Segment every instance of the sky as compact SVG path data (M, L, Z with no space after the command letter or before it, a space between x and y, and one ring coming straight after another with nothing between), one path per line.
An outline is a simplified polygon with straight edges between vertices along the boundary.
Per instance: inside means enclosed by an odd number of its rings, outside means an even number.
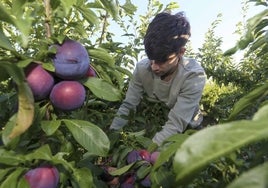
M243 0L181 0L177 1L180 6L179 10L185 11L186 15L190 21L192 34L191 40L195 50L202 45L204 40L205 34L210 26L212 22L216 20L219 13L222 13L221 21L215 31L217 36L222 37L223 41L222 45L222 49L226 50L234 46L239 37L238 35L234 33L237 28L237 23L241 21L246 20L251 17L263 10L263 6L255 6L254 3L249 3L249 8L247 11L247 17L243 19L243 9L242 11L243 4Z
M236 25L238 22L243 21L243 16L242 12L243 0L176 0L161 0L159 1L165 5L172 1L173 1L178 3L180 7L172 11L173 14L179 11L184 11L191 25L191 31L192 35L190 39L193 49L196 50L201 47L204 41L205 34L213 21L217 20L217 16L220 12L222 15L221 20L222 20L215 30L217 37L222 37L223 42L222 45L222 51L226 50L234 46L239 36L233 32L237 29ZM146 10L149 1L143 0L130 0L137 8L137 15L143 14ZM249 3L249 8L247 11L247 15L246 20L251 17L255 15L265 8L262 6L255 6L254 3ZM120 0L120 2L125 2L124 0Z

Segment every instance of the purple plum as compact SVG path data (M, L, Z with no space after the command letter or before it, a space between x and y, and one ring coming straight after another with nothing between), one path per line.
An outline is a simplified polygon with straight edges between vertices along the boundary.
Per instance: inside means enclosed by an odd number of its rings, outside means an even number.
M51 90L54 85L54 79L52 75L47 71L43 68L41 64L33 63L30 64L30 65L26 67L25 72L27 82L33 94L35 101L43 100L43 99L47 98Z
M76 41L68 39L64 41L62 45L54 45L57 49L57 51L54 58L53 57L53 61L55 68L55 74L59 77L65 80L76 80L81 78L85 76L89 68L90 64L90 58L86 49L82 44Z
M160 152L158 151L154 151L155 152L152 152L150 157L150 161L152 164L156 164L155 163L158 158L160 154Z
M31 188L56 188L58 184L59 180L59 173L56 167L50 166L42 166L44 167L39 167L29 170L24 176L27 182L29 183L30 187Z
M137 161L142 159L139 153L139 151L135 150L133 150L129 152L127 156L127 163L129 164Z
M50 100L53 106L59 109L66 111L74 110L82 106L85 100L86 95L86 91L84 87L80 82L76 81L62 81L58 83L52 88L52 90L50 94Z

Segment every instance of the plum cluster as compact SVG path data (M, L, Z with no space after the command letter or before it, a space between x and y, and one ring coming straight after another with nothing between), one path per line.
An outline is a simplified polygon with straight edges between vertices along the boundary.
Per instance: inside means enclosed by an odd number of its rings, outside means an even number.
M59 180L59 173L56 167L52 166L41 166L31 169L25 173L24 177L28 183L30 188L55 188L58 186Z
M107 182L108 185L112 186L116 186L120 185L120 188L134 188L136 183L137 183L143 187L151 187L151 185L150 174L148 174L142 179L138 179L137 176L136 171L134 170L127 172L119 177L112 176L110 173L111 172L117 169L115 168L110 166L106 166L102 168L104 169L104 171L101 175L101 177L100 177L103 181ZM159 151L155 151L151 153L145 149L140 149L138 150L133 150L128 153L126 157L126 163L129 164L135 163L139 161L143 161L145 165L154 165L159 156L160 152Z
M82 78L89 77L95 77L96 75L95 71L90 65L90 58L86 49L82 44L78 42L73 40L67 39L61 45L57 44L53 45L56 49L56 53L52 60L55 68L55 72L50 72L43 68L41 64L36 63L32 63L26 67L25 71L26 79L32 91L35 101L38 101L49 98L53 106L58 109L66 111L74 110L82 106L85 100L86 96L86 92L85 88L78 80Z

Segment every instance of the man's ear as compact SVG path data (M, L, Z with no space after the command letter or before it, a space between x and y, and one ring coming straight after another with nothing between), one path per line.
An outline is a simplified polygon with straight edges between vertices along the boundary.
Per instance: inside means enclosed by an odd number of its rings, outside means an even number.
M179 55L183 56L186 50L186 48L185 47L181 47L179 51Z

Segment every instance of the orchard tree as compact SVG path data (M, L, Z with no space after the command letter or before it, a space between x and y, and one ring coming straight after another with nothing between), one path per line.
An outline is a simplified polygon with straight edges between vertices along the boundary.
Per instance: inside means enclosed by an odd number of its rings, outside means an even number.
M97 180L97 175L91 168L95 166L95 160L108 154L110 143L107 136L100 126L95 124L96 118L102 116L106 103L118 101L122 98L118 83L123 83L121 78L126 71L116 65L112 54L98 43L99 37L103 38L100 31L99 23L103 21L103 14L110 15L111 19L118 20L119 4L115 1L45 1L2 1L0 6L1 14L0 45L1 89L1 130L1 187L26 187L32 185L32 181L51 182L53 177L45 174L46 180L40 180L44 171L30 171L49 165L56 169L59 174L54 176L59 177L51 187L88 187L98 185L102 187L102 181ZM85 76L89 66L93 69L97 76ZM28 69L33 63L38 70ZM83 114L90 113L89 117L83 118ZM104 107L99 109L91 109L95 106ZM67 43L69 41L74 41L75 45Z
M267 89L266 81L235 104L227 123L212 126L200 131L189 130L169 138L155 151L150 147L152 135L163 125L165 115L169 111L160 103L146 98L139 106L136 113L132 112L128 118L130 126L120 132L109 132L108 128L118 106L123 98L131 70L142 52L142 40L149 20L157 13L164 10L170 11L179 5L172 2L165 6L157 0L148 0L148 11L141 17L141 22L135 22L135 12L137 7L127 0L122 5L115 1L100 0L90 1L77 0L33 1L20 1L4 0L0 6L1 13L0 46L0 105L1 132L0 161L0 187L32 187L39 183L43 186L56 187L121 187L125 186L148 187L187 187L206 187L218 181L218 186L225 187L233 180L238 179L230 187L236 184L242 187L249 184L252 176L257 178L260 186L267 184L267 164L260 160L249 166L250 170L240 177L240 172L246 171L244 166L231 166L228 160L239 163L238 156L239 150L247 145L267 139L267 106L265 100ZM219 75L213 75L213 71L229 75L229 70L225 63L214 66L213 62L219 62L226 57L222 58L218 41L210 46L217 48L215 60L205 49L202 57L213 58L208 63L207 69L218 83L226 83L227 79L221 80ZM241 111L245 109L257 98L261 98L259 107L252 119L233 121ZM114 34L108 31L111 21L118 23L129 40L126 44L114 40ZM251 31L265 31L266 27L253 18ZM33 80L44 78L44 83L51 83L53 88L41 86L41 81L31 85L30 76L35 76ZM51 90L39 98L35 98L35 88ZM27 71L33 63L38 69L38 76L34 75L34 71ZM260 146L261 156L266 156L264 144ZM223 175L218 177L219 171L211 170L211 166L221 170ZM71 40L81 47L74 47L70 44L64 47ZM257 18L262 20L267 15L267 11ZM130 20L129 26L125 24L125 18ZM129 31L129 27L134 27L134 32ZM263 37L263 33L255 36ZM260 53L258 57L266 57ZM230 174L230 170L237 170ZM250 45L256 42L254 39ZM260 164L264 165L253 168Z
M1 14L0 46L1 88L1 136L1 187L21 187L34 186L34 183L43 182L42 177L47 177L46 182L51 181L54 187L106 187L110 184L101 178L104 171L102 166L110 150L110 140L105 132L114 114L114 104L122 99L123 88L125 83L124 75L130 75L129 70L124 68L136 58L140 47L132 49L132 45L119 44L113 41L106 25L112 20L123 23L122 18L125 14L131 18L136 9L134 5L129 1L122 5L115 1L98 0L94 1L51 1L47 0L41 1L2 1L0 6ZM51 166L60 174L48 175L52 170L38 170L44 166ZM32 64L39 69L36 72L28 69ZM90 67L95 76L87 73ZM125 66L121 68L122 60L126 60ZM39 98L35 97L35 88L41 89L36 92ZM67 41L74 41L74 45ZM42 87L42 83L49 84ZM128 53L131 56L123 56ZM162 6L158 11L163 10Z
M238 100L241 95L242 89L238 86L236 86L236 81L239 77L239 72L236 66L237 63L235 61L232 57L224 56L224 52L222 50L222 38L216 36L215 30L221 22L221 16L223 15L219 14L216 20L212 22L210 27L206 33L204 42L202 46L197 53L197 58L198 60L204 68L208 78L207 83L206 83L201 101L204 118L203 122L205 126L213 125L218 123L228 117L231 111L233 104Z
M237 75L235 65L236 63L234 59L230 57L223 56L223 52L221 48L222 43L222 39L221 38L216 36L215 31L216 27L221 23L221 19L222 15L220 14L219 13L216 20L212 22L210 27L205 35L205 39L203 44L201 48L200 48L197 56L199 61L204 68L208 77L208 78L212 79L219 84L226 84L226 85L230 82L235 79L236 73Z

